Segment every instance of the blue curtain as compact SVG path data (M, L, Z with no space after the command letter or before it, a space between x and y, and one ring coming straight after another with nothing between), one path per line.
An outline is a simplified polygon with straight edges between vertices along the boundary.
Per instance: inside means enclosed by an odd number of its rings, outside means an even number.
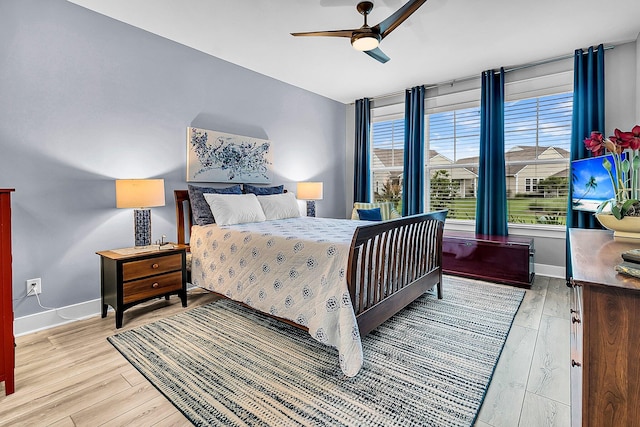
M424 108L425 90L424 86L417 86L405 91L405 125L404 148L404 175L402 195L402 216L418 214L423 212L424 200L424 169Z
M354 202L370 202L370 187L370 162L370 100L366 98L355 101L355 126L354 181Z
M499 74L491 70L482 72L480 153L479 162L478 190L476 210L476 234L506 236L508 232L507 223L507 207L506 188L504 128L504 69L501 68Z
M576 50L574 54L574 84L572 130L570 153L570 160L575 160L589 157L589 153L584 146L584 139L590 135L591 131L599 131L606 135L604 101L605 103L604 82L604 47L601 43L597 48L590 47L586 53L581 49ZM570 246L568 236L568 229L573 228L600 229L601 227L592 213L577 211L573 211L571 203L571 196L573 188L573 177L570 173L569 188L569 197L567 209L567 242L566 275L567 281L571 276Z

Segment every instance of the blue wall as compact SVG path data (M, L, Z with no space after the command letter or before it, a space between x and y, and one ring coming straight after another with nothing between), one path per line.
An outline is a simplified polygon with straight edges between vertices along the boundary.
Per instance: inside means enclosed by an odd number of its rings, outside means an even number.
M96 251L133 245L133 211L115 208L114 178L165 178L167 206L152 209L153 240L164 234L175 239L173 190L186 188L186 127L191 126L272 140L275 182L295 191L295 181L316 180L325 182L325 199L318 203L319 216L345 217L345 105L237 66L61 0L2 0L0 7L0 187L16 188L13 199L14 312L16 318L41 311L34 296L25 298L25 280L41 276L43 286L42 301L45 306L60 307L94 300L100 297L99 260Z

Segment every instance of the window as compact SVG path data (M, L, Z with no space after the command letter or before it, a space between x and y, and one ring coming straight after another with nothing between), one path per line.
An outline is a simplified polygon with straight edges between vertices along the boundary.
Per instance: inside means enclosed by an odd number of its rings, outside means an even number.
M566 224L566 213L568 189L569 157L572 115L572 93L564 93L505 102L505 156L509 223L541 224L562 225Z
M508 223L513 224L538 224L565 225L568 190L569 157L572 117L572 72L563 71L546 74L536 69L529 69L505 86L507 101L505 105L505 160L508 212ZM428 93L425 103L425 210L449 209L448 219L475 221L479 161L480 127L479 89L470 84L459 88L440 86ZM404 117L398 108L386 104L379 107L378 116L372 126L372 185L374 201L394 201L400 212L403 180Z
M479 155L480 113L479 107L473 107L430 114L426 116L425 125L426 129L425 142L426 148L425 152L427 197L426 210L449 209L448 219L475 220L477 178Z
M394 201L398 212L401 212L401 195L403 171L404 137L404 118L398 118L389 120L374 122L372 126L372 171L373 201Z
M525 181L525 192L527 193L534 192L534 194L537 190L537 184L539 180L540 179L532 178L526 178Z

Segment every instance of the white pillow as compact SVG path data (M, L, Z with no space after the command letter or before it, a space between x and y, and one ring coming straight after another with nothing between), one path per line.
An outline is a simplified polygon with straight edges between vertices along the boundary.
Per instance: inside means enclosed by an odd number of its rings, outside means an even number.
M266 220L273 220L300 217L300 214L297 200L293 193L284 193L280 194L257 196L259 202L266 217Z
M216 223L219 225L228 225L252 222L261 222L266 220L265 215L255 194L204 194L205 199L209 205Z

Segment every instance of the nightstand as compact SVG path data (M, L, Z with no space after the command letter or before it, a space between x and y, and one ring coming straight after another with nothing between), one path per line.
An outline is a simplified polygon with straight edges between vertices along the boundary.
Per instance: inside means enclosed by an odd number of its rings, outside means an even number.
M116 313L116 328L122 328L123 312L132 306L151 299L161 297L168 299L170 295L177 294L181 299L183 308L187 306L186 291L186 253L187 245L176 245L174 249L149 251L145 252L130 250L111 250L96 252L101 258L101 282L102 318L106 317L108 306L112 306Z

